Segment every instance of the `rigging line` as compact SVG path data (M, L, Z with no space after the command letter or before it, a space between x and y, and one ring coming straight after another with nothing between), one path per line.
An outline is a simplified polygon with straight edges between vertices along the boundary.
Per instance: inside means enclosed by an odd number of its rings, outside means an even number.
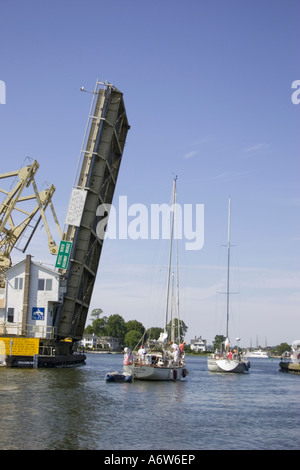
M144 343L144 339L147 332L146 328L142 336L139 340L138 342L133 349L133 351L137 351L139 349L137 349L140 343L141 344L143 345Z

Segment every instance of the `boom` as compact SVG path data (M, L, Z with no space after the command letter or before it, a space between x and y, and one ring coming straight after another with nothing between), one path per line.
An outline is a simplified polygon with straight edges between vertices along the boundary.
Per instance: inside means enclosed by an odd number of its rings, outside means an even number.
M33 163L19 170L0 175L0 179L15 178L16 182L10 192L0 187L0 192L6 195L0 206L0 282L1 286L5 286L5 274L7 270L11 265L11 252L26 230L29 226L33 229L25 247L22 251L25 251L42 217L47 234L50 253L56 255L58 250L56 244L51 235L45 214L46 208L50 205L60 237L62 236L52 203L52 197L56 188L52 185L44 191L38 192L34 177L39 167L38 161L33 161ZM23 190L31 186L34 188L34 193L26 196L22 196ZM27 208L26 203L32 200L36 200L37 204L34 208ZM30 225L38 211L40 215L34 226Z

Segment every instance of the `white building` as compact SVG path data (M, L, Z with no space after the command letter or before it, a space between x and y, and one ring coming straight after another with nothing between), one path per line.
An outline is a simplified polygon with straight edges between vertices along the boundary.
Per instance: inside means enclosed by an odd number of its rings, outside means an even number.
M116 351L120 350L120 346L119 341L117 338L109 336L102 336L98 337L98 347L112 351Z
M105 336L99 336L99 337L94 334L84 334L80 342L80 346L84 348L95 349L101 350L102 349L109 351L116 351L120 350L120 345L118 339L113 337Z
M40 264L32 261L31 256L27 254L27 258L8 269L6 274L5 305L0 308L0 334L9 335L23 335L27 337L46 338L53 338L55 333L53 327L54 321L53 314L54 306L62 302L63 296L60 287L60 277L59 273Z
M79 344L84 348L95 349L97 346L97 336L94 334L83 334L83 336Z
M198 352L202 351L202 352L206 351L206 346L207 340L202 339L201 336L198 338L195 337L195 339L191 340L191 344L190 347L192 351Z

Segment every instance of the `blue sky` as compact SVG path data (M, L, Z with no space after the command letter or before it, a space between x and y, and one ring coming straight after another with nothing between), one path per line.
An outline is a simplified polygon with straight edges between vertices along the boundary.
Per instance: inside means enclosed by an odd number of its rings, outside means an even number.
M22 167L26 156L38 160L40 166L37 179L40 188L46 181L57 186L53 203L63 226L90 106L90 94L80 92L80 86L93 90L97 79L111 82L122 91L131 128L129 132L115 196L116 204L120 195L126 195L130 204L146 204L170 202L173 175L178 174L178 203L204 204L204 247L197 251L180 250L181 315L188 327L187 340L199 335L211 342L215 335L224 332L225 297L217 293L224 282L226 250L222 245L227 242L227 211L229 194L232 202L232 275L232 289L240 293L232 297L231 337L241 336L241 345L288 342L300 336L300 298L299 245L300 241L299 138L300 106L292 103L292 81L300 80L299 59L299 1L250 1L156 0L66 1L4 1L1 6L0 53L0 79L6 84L6 105L0 105L0 138L1 174ZM91 308L101 307L106 315L118 313L127 320L138 319L147 327L161 326L164 313L165 270L167 249L159 240L105 240ZM38 259L49 260L47 244L41 229L28 250ZM15 251L13 261L21 256Z

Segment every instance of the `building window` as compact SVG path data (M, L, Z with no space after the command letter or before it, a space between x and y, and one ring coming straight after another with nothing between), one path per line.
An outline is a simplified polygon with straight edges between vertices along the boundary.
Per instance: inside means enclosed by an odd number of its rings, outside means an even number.
M22 290L23 288L23 278L21 277L16 277L14 280L14 289Z
M52 279L38 279L38 290L42 290L42 291L46 290L47 291L51 291L52 289Z
M13 322L14 320L14 308L8 308L7 313L7 321L9 322Z

